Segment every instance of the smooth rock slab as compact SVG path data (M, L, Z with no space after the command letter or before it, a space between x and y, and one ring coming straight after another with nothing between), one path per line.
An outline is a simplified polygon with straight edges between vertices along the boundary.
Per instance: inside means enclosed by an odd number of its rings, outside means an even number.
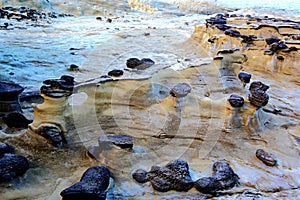
M206 177L198 179L195 183L195 188L199 191L203 193L213 194L221 190L230 189L236 185L238 184L238 177L234 172L230 166L229 163L225 162L215 162L213 166L213 175L210 177Z
M23 156L9 153L5 153L1 159L0 157L0 183L2 182L9 181L18 177L19 176L23 175L29 168L29 163L27 159Z
M63 200L105 200L106 198L106 192L105 192L109 185L110 173L110 172L106 167L102 166L97 166L89 168L87 171L85 171L82 177L79 182L76 183L70 187L63 190L60 194L63 198Z
M136 181L140 183L144 183L148 181L150 181L154 189L161 192L166 192L171 190L182 191L186 191L190 190L193 186L193 182L190 176L188 163L182 160L177 159L170 162L164 167L153 166L149 172L147 172L141 169L138 170L133 173L133 177Z

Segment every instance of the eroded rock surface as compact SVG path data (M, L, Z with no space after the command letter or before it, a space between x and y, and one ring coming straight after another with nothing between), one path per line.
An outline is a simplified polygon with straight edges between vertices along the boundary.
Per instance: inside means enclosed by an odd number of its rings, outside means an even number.
M152 166L151 170L148 172L145 171L140 169L136 171L133 173L133 177L137 182L144 183L148 181L150 181L154 189L161 192L166 192L170 190L182 191L186 191L190 190L193 186L193 182L190 176L189 171L189 167L187 163L185 161L181 160L173 160L164 167Z

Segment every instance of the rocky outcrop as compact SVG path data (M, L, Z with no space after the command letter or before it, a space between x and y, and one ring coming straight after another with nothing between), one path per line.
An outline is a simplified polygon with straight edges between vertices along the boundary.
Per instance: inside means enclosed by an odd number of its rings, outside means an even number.
M80 180L80 181L76 183L70 187L63 190L60 194L63 198L63 200L80 200L84 199L89 200L105 200L106 198L106 191L109 185L109 180L111 175L109 169L103 166L94 166L96 167L92 167L85 171Z
M190 190L193 186L193 182L190 176L189 171L189 167L187 163L185 161L181 160L173 160L164 167L152 166L151 170L148 172L145 171L140 169L134 172L132 176L136 181L140 183L144 183L148 181L150 181L154 189L161 192L166 192L171 190L182 191L186 191Z
M46 80L41 88L41 95L44 99L44 102L41 104L32 104L34 111L34 120L29 126L29 131L36 133L46 138L51 141L54 146L60 146L66 142L66 134L70 126L72 126L71 119L69 118L70 114L70 107L67 98L72 94L75 83L73 77L69 76L62 76L60 79Z
M297 66L299 65L299 59L300 55L298 50L300 46L299 40L297 38L300 32L299 23L295 21L269 17L265 18L261 17L243 16L234 15L230 16L221 14L206 20L206 25L196 27L192 37L200 43L207 51L212 56L217 56L220 50L229 49L233 50L237 49L241 53L245 54L248 59L244 64L244 68L250 68L262 71L266 70L272 72L278 72L286 74L300 75L300 71Z

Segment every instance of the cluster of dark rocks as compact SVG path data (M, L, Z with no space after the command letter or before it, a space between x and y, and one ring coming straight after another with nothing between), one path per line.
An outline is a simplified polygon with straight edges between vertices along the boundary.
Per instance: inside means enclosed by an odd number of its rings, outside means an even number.
M59 79L52 79L46 80L42 83L44 84L41 88L40 90L42 94L44 94L47 96L57 98L64 96L68 96L72 94L75 84L74 77L66 75L62 75Z
M15 154L14 153L14 148L11 146L5 143L0 142L0 183L10 181L18 177L23 175L29 168L29 163L27 159L23 156Z
M135 58L129 58L126 62L126 63L127 68L138 70L144 70L150 67L156 63L151 59L149 58L144 58L140 60L141 59ZM123 75L124 73L124 71L119 69L115 69L108 72L108 76L115 77L119 77Z
M35 21L43 19L52 18L54 18L71 16L73 15L65 14L60 14L53 12L49 12L47 13L38 11L38 10L22 6L23 7L16 7L6 6L8 7L4 7L0 8L0 18L5 19L14 19L19 21L24 20L30 20Z
M207 177L201 178L194 182L190 176L188 163L182 160L177 159L170 162L164 167L152 166L151 170L148 172L142 169L136 170L133 174L133 179L140 183L145 183L150 181L154 189L161 192L166 192L171 190L182 191L187 191L194 187L200 192L207 194L215 194L219 191L232 188L238 184L238 177L227 162L218 162L214 163L213 168L213 173L211 177Z

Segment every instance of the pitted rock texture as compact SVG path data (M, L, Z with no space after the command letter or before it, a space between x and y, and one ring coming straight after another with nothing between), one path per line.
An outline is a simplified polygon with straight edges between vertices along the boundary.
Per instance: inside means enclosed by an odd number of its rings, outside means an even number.
M108 188L109 184L109 180L111 175L109 169L103 166L94 166L96 167L91 167L87 170L84 173L81 178L79 182L76 183L70 187L63 190L60 194L63 198L63 200L84 200L82 199L89 200L105 200L106 198L106 189Z
M195 183L195 188L199 191L203 193L209 193L213 194L221 190L230 189L237 185L239 177L236 175L230 166L229 163L225 162L215 162L213 166L213 173L211 177L206 177L198 179Z
M188 163L182 160L177 159L179 160L174 160L169 163L164 167L152 166L151 170L148 172L145 171L140 169L138 170L133 173L133 177L137 182L144 183L148 181L150 181L154 189L161 192L166 192L171 190L182 191L186 191L190 190L193 186L193 182L190 176Z
M9 153L5 153L0 159L0 183L2 182L9 181L18 177L19 176L23 175L29 168L29 163L27 159L23 156Z

